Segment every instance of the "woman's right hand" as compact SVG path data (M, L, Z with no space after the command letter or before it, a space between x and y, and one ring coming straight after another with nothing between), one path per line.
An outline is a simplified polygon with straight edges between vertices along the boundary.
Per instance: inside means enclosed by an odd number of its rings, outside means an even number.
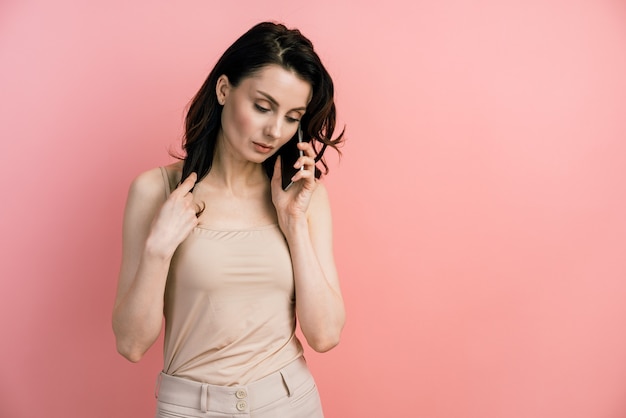
M195 184L197 179L197 174L194 172L189 175L170 195L158 212L154 219L147 244L154 253L166 258L170 258L180 244L198 224L197 214L199 211L199 207L193 200L193 195L191 191Z

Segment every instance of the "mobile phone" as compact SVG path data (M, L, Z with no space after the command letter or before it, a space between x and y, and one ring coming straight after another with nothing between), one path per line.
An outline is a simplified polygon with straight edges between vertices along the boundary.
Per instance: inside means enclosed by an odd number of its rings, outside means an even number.
M294 183L290 180L299 170L304 170L303 166L298 169L293 167L299 157L304 155L302 150L298 149L297 144L303 142L303 136L300 124L298 124L297 141L295 137L291 139L280 148L279 153L281 160L281 167L282 187L285 191Z

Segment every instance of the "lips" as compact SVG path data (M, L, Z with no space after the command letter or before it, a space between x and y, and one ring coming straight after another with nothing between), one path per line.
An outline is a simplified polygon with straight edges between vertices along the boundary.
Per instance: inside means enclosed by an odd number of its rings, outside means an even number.
M253 142L255 149L259 152L264 153L268 153L272 151L274 147L270 145L265 144L256 142Z

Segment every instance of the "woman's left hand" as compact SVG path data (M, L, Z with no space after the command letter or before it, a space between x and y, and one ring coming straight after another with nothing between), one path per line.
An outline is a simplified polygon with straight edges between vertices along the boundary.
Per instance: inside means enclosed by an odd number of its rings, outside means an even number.
M298 171L292 178L293 183L286 192L282 189L281 174L281 157L277 158L271 183L272 200L277 212L279 224L284 233L297 223L306 220L306 213L310 203L311 198L317 186L315 175L315 153L312 146L309 142L303 142L298 144L298 148L303 151L304 155L299 158L296 162L295 168L305 167Z

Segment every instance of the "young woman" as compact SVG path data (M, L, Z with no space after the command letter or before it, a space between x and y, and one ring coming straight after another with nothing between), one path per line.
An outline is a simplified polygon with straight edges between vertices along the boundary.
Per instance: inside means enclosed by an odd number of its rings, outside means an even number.
M165 316L164 370L159 377L157 417L221 417L233 415L255 417L323 417L318 391L304 361L302 347L295 335L296 316L308 344L319 353L332 349L339 341L344 322L344 307L333 256L331 216L326 189L317 179L321 173L315 166L326 146L334 148L342 141L343 132L333 140L336 113L333 98L333 83L309 40L298 31L268 22L255 25L226 50L193 100L187 113L183 161L139 174L130 187L123 225L123 255L113 316L113 325L119 353L136 363L159 336ZM281 147L298 141L299 134L304 141L296 145L302 153L294 164L293 184L284 191L281 179Z

